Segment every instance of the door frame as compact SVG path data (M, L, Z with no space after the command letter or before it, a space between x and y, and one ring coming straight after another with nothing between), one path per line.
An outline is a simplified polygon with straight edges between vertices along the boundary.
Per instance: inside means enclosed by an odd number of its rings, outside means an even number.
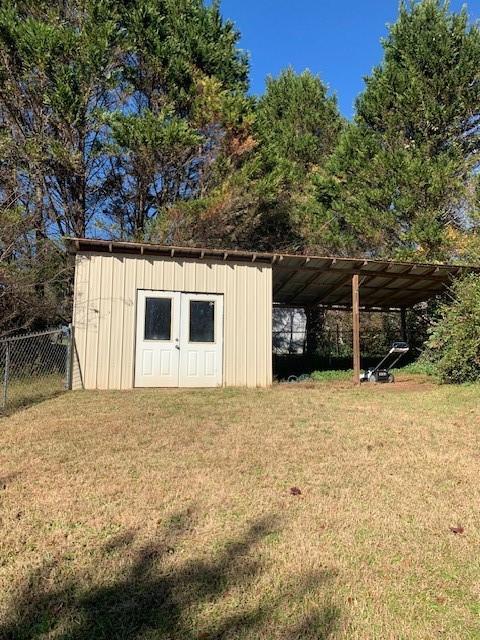
M224 297L222 293L186 292L181 292L180 307L180 347L179 370L179 386L182 388L209 388L220 387L224 385ZM185 344L200 345L204 345L207 349L209 345L214 345L219 352L217 356L218 360L218 383L198 386L193 383L186 383L180 384L182 377L182 365L184 364ZM186 306L190 307L191 300L214 302L215 306L214 325L214 342L196 342L190 343L189 339L189 322L190 318L185 316L182 312Z
M134 333L132 364L132 388L146 388L135 385L136 373L136 365L138 329L138 318L139 310L138 295L139 291L146 292L172 294L180 294L179 311L179 323L180 331L182 320L181 313L182 301L181 296L184 294L189 294L201 296L219 296L222 300L222 310L220 326L221 350L221 355L219 364L221 371L221 381L218 387L225 387L225 316L225 297L223 292L196 291L171 289L158 289L143 287L135 287L134 316L135 320L133 329ZM149 387L152 388L196 388L194 387L178 387ZM213 388L211 387L196 387L199 388ZM179 368L180 366L180 357L179 359ZM179 372L179 381L180 379L180 370Z
M180 327L181 292L170 290L161 290L138 288L136 289L135 304L134 346L133 361L133 388L178 388L179 366L179 350L178 341L179 336L175 336L177 329L175 325L175 319ZM139 342L139 334L141 327L145 327L145 305L139 304L140 294L144 294L143 298L145 302L148 297L159 298L170 298L172 301L170 321L170 331L171 331L169 343L174 343L174 347L178 350L176 356L178 360L177 380L177 384L166 384L161 387L157 387L154 385L136 385L137 371L137 362ZM165 341L159 340L152 340L151 342L158 344ZM143 307L143 318L140 318L140 311Z

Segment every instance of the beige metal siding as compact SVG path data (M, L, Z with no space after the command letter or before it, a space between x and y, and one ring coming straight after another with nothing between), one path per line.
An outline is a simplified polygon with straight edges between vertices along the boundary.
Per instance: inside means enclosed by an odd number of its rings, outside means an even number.
M272 380L272 269L269 265L202 261L121 255L97 254L77 254L76 262L74 316L75 346L73 388L127 389L133 387L135 352L136 303L136 289L167 290L224 294L224 325L223 380L225 386L268 386Z

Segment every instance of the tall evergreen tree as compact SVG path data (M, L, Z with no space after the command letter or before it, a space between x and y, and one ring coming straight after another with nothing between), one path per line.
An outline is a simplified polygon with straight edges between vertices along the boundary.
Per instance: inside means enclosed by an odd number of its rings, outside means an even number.
M102 183L108 170L108 161L100 151L107 133L95 114L111 104L119 65L119 34L114 2L110 0L75 0L52 2L14 1L6 0L0 10L0 129L3 149L2 182L10 187L1 195L7 200L14 193L27 214L34 217L34 230L38 237L54 234L85 235L93 217L97 215L104 198Z
M259 100L255 133L258 142L258 152L256 170L258 177L258 207L260 223L256 233L270 239L272 245L302 252L311 245L312 183L316 176L323 171L323 166L335 148L344 123L339 113L335 96L329 96L327 88L320 78L307 71L297 75L291 69L287 69L277 78L268 78L265 94Z
M192 241L266 250L304 251L310 244L310 227L313 215L313 182L335 147L343 122L338 110L335 97L329 95L320 78L307 71L297 74L288 68L277 78L268 78L265 93L258 101L254 109L245 108L242 119L237 118L237 131L240 142L217 176L217 187L204 198L197 200L190 205L174 208L172 213L177 223L177 241Z
M233 105L242 110L248 79L248 60L237 47L239 35L231 22L222 20L217 1L207 7L202 0L124 0L121 13L121 22L126 34L126 46L123 73L127 101L107 117L113 133L113 162L116 169L111 184L111 213L118 220L124 234L144 234L148 221L175 203L197 197L207 190L213 167L228 145L229 117Z
M59 238L65 235L87 236L96 232L123 237L144 236L149 221L180 200L190 200L208 192L215 173L241 142L244 114L252 101L245 96L248 76L248 59L237 47L238 34L231 23L222 19L217 2L208 5L201 0L6 0L0 4L0 220L6 224L0 224L0 279L2 302L20 299L15 283L24 282L34 297L21 292L22 302L12 324L31 323L39 316L30 302L37 296L38 308L44 309L54 278L66 279L58 260Z
M120 37L115 16L115 3L108 0L72 0L68 2L22 1L5 0L0 7L0 214L0 332L10 328L39 326L68 319L68 310L64 303L70 272L58 240L61 235L85 235L91 228L104 200L103 183L108 167L107 157L100 152L107 133L95 114L110 103L119 61L118 48Z
M468 228L474 206L475 176L480 146L480 84L478 78L480 63L480 32L477 25L470 25L466 9L456 14L449 11L448 3L438 0L424 0L407 5L402 2L398 20L383 43L385 53L383 62L366 81L365 92L359 97L354 122L347 128L330 162L328 175L317 182L317 196L320 206L318 221L320 241L338 251L430 259L443 259L455 252L455 241L459 231Z

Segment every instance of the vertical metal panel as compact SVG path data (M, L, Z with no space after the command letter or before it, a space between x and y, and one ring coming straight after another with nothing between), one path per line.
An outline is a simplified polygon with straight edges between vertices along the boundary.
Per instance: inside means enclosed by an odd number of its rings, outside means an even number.
M133 387L136 319L136 293L138 289L147 289L219 293L224 295L224 334L223 379L226 386L264 386L270 384L272 379L271 362L272 274L270 266L241 264L149 257L100 254L77 255L74 312L77 358L74 387L99 388L129 388Z
M185 271L184 280L185 291L192 291L192 292L196 291L196 270L195 272L196 264L193 262L186 262L184 265L184 273Z
M267 328L268 319L267 306L269 297L268 292L267 280L263 273L262 277L257 276L256 281L256 296L257 300L256 325L255 362L259 363L266 362L263 367L258 366L256 371L257 377L257 386L265 386L268 384L267 371L266 346L268 329Z
M236 343L237 327L236 300L236 273L234 264L226 264L225 269L224 320L224 338L225 342L224 355L224 382L226 386L233 386L241 383L237 381L236 373L237 355Z
M206 278L205 265L202 261L195 264L195 290L199 292L206 292Z
M163 288L164 276L164 264L165 264L163 260L154 260L153 270L152 287L154 289L159 290Z
M217 293L216 270L216 265L211 263L205 263L205 291L210 292Z
M145 271L146 259L141 259L133 258L136 262L136 289L146 288Z
M236 320L236 333L234 337L236 341L235 354L235 385L245 386L247 382L246 375L246 333L247 329L246 322L247 280L246 265L235 265L236 287L236 297L230 306L230 312L235 314Z
M174 290L174 263L170 260L165 260L164 263L163 276L163 280L162 284L161 289L170 290Z
M73 323L75 327L73 350L73 358L72 389L78 389L84 387L83 374L85 367L85 361L87 349L87 316L89 301L89 274L91 261L87 256L77 255L75 265L74 301L73 314Z
M248 387L257 386L257 370L256 347L258 326L257 305L257 269L254 267L246 267L245 277L247 294L245 307L246 315L245 321L246 327L245 339L246 345L246 383ZM260 368L262 364L258 363Z
M97 379L96 386L100 389L109 389L109 374L110 358L112 309L113 291L113 259L105 260L102 257L102 263L100 283L98 319L98 326Z
M263 268L265 276L266 296L265 295L267 319L266 327L267 333L265 345L264 346L266 374L266 384L271 386L273 375L273 351L272 346L273 337L272 333L273 329L273 324L272 320L273 316L273 283L272 268Z
M174 278L172 288L178 291L185 291L184 284L184 272L183 263L175 261L174 264Z
M131 388L133 384L134 354L135 332L136 326L135 322L136 306L136 270L138 258L125 257L124 262L124 317L122 331L122 365L121 388L126 389ZM117 339L112 337L113 340Z
M98 345L99 329L100 293L103 257L94 255L90 259L90 267L88 287L88 305L86 311L86 330L87 334L86 341L85 361L84 372L84 382L86 388L97 388Z
M215 275L215 292L221 294L226 291L226 286L227 268L220 268L218 264L213 264L214 271ZM226 358L225 351L225 337L224 340L224 347L222 351L222 361L223 383L225 387L227 384ZM224 337L226 334L226 318L225 311L226 297L224 294L223 305L224 308L223 313L223 327L222 329Z
M152 258L145 258L144 261L145 266L144 277L144 282L143 287L146 289L152 289L153 273L153 266L154 262Z
M110 329L111 333L110 340L111 341L110 348L108 368L108 388L117 389L121 387L123 360L123 333L125 302L124 297L124 279L125 273L123 257L114 256L112 260L113 262L112 286L111 293L112 297L111 308L111 324Z
M222 268L217 264L213 264L212 266L214 270L215 276L215 291L218 293L224 293L226 289L226 277L227 269L222 267Z

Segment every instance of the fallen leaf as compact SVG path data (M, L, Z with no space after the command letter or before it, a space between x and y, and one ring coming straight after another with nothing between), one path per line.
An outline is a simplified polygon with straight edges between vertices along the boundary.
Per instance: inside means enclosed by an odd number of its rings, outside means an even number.
M301 495L301 490L297 487L291 487L290 490L291 495Z
M460 525L456 527L450 527L450 531L455 534L463 534L464 532L464 528Z

